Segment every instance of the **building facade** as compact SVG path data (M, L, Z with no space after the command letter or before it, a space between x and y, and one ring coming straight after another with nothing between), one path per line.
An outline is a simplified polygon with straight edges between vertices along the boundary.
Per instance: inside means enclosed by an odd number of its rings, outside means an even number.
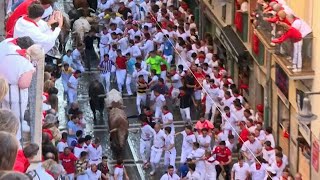
M299 1L291 0L286 0L286 5L291 8L295 15L308 23L311 27L313 32L308 44L303 44L303 67L301 72L295 73L291 70L287 68L289 58L282 53L282 47L275 46L270 45L272 35L264 25L254 26L250 17L257 9L257 0L248 0L248 8L247 12L239 12L235 0L200 0L199 7L200 16L199 19L199 31L202 35L208 32L215 36L217 40L219 49L226 62L228 71L229 70L237 85L241 84L241 79L244 74L248 77L249 89L243 93L245 97L257 97L255 98L247 98L254 108L257 104L264 104L264 120L266 125L272 127L277 144L283 148L284 153L288 156L292 173L298 172L302 173L304 179L320 180L319 163L320 115L320 95L313 95L309 97L311 101L312 110L319 118L309 124L300 123L297 117L305 92L316 92L320 91L320 48L320 23L316 20L320 19L320 1L316 0ZM290 48L287 52L291 52Z

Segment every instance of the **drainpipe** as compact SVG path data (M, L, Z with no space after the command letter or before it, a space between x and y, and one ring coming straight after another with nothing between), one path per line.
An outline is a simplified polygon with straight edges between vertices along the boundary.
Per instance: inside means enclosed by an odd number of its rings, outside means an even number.
M266 84L264 90L264 123L266 127L271 126L271 122L270 120L272 116L272 103L271 105L272 99L272 87L271 70L271 56L268 60L268 58L266 58ZM271 51L270 54L272 53Z

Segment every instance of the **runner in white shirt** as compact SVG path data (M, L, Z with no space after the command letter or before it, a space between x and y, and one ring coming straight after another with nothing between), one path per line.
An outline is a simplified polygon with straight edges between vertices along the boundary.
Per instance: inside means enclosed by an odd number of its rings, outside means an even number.
M233 165L231 172L231 179L234 180L244 180L248 178L250 170L250 168L249 164L248 164L244 161L244 157L241 155L239 155L238 160L238 162Z
M101 163L102 157L102 148L100 144L100 139L98 138L97 137L94 141L94 143L92 143L88 146L88 150L89 160L90 164L94 164L99 165L97 164Z
M201 179L204 179L205 175L205 163L203 159L205 155L205 150L201 148L198 142L194 142L193 145L193 151L188 155L188 159L192 159L196 166L195 170L200 174Z
M173 166L171 165L169 165L166 174L163 175L160 180L180 180L181 178L176 174Z
M171 79L172 89L171 94L171 98L174 100L176 100L179 94L180 93L179 88L182 87L181 76L178 74L176 66L170 68Z
M115 166L114 167L114 174L113 178L116 180L128 180L129 178L127 173L123 164L123 161L121 160L117 160L117 162Z
M259 156L258 156L255 162L256 163L254 163L250 166L250 170L249 171L251 175L251 179L254 180L263 180L266 175L267 171L268 164L264 163L263 164L264 160Z
M68 133L64 132L63 132L61 136L62 136L61 140L58 142L57 147L59 153L63 153L65 148L68 147L67 140Z
M93 180L100 180L101 178L101 171L97 169L97 164L91 164L91 168L88 168L86 171L87 176L88 174L88 179Z
M154 127L155 134L154 135L153 145L151 148L151 152L150 161L152 170L151 170L150 174L152 177L155 173L156 169L158 169L158 167L165 143L166 134L165 133L161 128L159 124L156 124Z
M77 101L77 92L78 80L79 76L80 78L81 72L82 71L76 70L74 74L69 78L68 87L68 95L69 101L68 101L70 104Z
M253 133L252 133L248 136L248 140L244 142L241 149L243 156L246 158L247 162L251 164L254 163L256 157L260 154L262 150L262 146L260 142L255 137Z
M163 148L165 152L164 159L164 166L166 166L170 165L174 167L175 167L176 154L176 150L174 142L174 134L170 131L172 131L171 127L165 127L164 130L166 135L165 139L165 143L164 148Z
M234 135L230 134L228 136L228 140L224 141L226 142L226 147L228 147L229 148L231 152L233 152L236 146L235 137Z
M193 163L189 163L188 166L189 170L186 176L186 179L191 180L201 180L203 179L200 174L200 173L196 171L196 165Z
M150 155L151 145L151 139L154 137L155 133L154 129L148 124L147 123L147 116L142 114L142 115L139 116L139 120L141 121L142 125L141 129L140 142L140 154L144 164L144 168L147 168L149 163L148 163Z
M173 121L173 114L169 111L169 107L165 105L165 106L162 107L162 115L161 120L162 118L162 124L163 128L168 127L172 128L171 129L171 134L173 134L174 136L175 132Z
M86 151L85 146L84 148L85 140L84 138L80 138L78 139L78 143L74 148L74 154L78 159L80 156L81 152Z
M228 136L231 132L234 136L235 134L235 128L238 131L237 125L239 121L238 120L236 116L232 113L231 114L230 109L227 105L225 108L224 106L224 112L225 112L223 116L222 129L225 136Z
M180 162L181 164L185 163L187 158L192 151L194 141L195 143L196 141L195 135L194 135L192 130L192 126L188 125L187 124L184 131L176 133L175 135L181 134L182 135L183 135L182 149L181 154L181 158Z
M262 153L262 155L263 159L267 161L267 162L271 161L269 160L275 156L275 150L271 147L271 143L270 141L266 141L264 144L264 146L261 153Z
M83 48L83 46L79 44L76 49L72 52L71 57L72 55L73 63L71 65L72 68L76 70L81 70L79 71L84 72L84 68L82 64L82 57L81 52Z
M206 151L205 157L203 158L205 162L205 173L204 180L214 180L218 179L215 177L217 176L216 167L217 166L219 165L222 169L223 173L224 171L223 165L222 167L219 162L219 161L216 160L214 156L212 156L210 151Z
M144 69L142 69L141 65L142 64L138 62L135 64L135 68L136 68L133 73L132 76L132 78L136 80L137 81L139 76L142 75L143 75L143 77L146 82L148 82L148 77L150 73Z
M155 119L158 121L162 113L162 107L165 105L166 101L164 95L159 93L158 90L154 90L155 100L154 107L155 115Z
M201 129L202 134L197 136L197 141L199 144L201 149L205 150L205 151L209 150L210 152L211 148L211 138L208 134L208 129L206 128L202 128L204 129Z
M102 31L100 33L100 42L99 46L100 54L100 61L101 61L104 59L104 55L107 54L108 54L110 48L109 39L110 38L111 38L109 34L108 35L108 31L106 27L104 27Z
M205 108L206 106L205 113L205 117L209 117L209 113L212 112L211 122L213 122L214 116L217 108L216 104L217 105L219 104L218 99L220 90L218 86L215 85L215 81L212 79L210 79L209 82L210 86L208 87L206 87L206 91L208 94L206 95Z
M275 142L274 137L272 133L272 131L273 131L271 127L267 127L265 131L266 137L265 135L265 140L268 141L272 142L271 143L271 147L274 148L275 148Z
M232 102L236 99L231 95L230 91L225 91L224 93L224 97L222 98L221 103L220 103L223 108L227 106L229 107L234 103Z

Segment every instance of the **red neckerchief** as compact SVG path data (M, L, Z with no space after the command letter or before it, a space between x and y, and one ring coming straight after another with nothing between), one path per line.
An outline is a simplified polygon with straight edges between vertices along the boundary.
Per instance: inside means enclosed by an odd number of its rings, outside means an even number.
M266 151L270 151L274 149L271 147L266 147L266 149L265 147Z
M92 144L94 143L91 144L93 148L94 147L96 149L99 147L95 145L97 144Z
M234 97L239 97L241 95L239 94L234 94Z
M283 163L281 159L280 162L275 162L277 163L277 167L280 168L281 167Z
M38 27L38 25L35 21L31 19L27 16L24 16L23 19L34 24L34 25Z
M221 75L219 73L218 75L214 75L214 76L216 79L220 79L221 77Z
M171 111L166 111L162 113L165 115L167 114Z
M209 86L211 87L209 88L215 89L218 87L214 84Z
M77 80L79 78L75 76L75 72L73 75Z
M145 126L149 124L145 122L144 122L143 121L142 127L144 127Z
M210 158L211 157L205 159L208 161L206 162L213 163L217 160L213 159L215 160L209 160Z
M229 112L230 113L226 113L226 115L229 119L231 117L231 113Z
M21 49L19 50L20 49L16 50L17 53L23 57L25 57L26 59L27 55L27 50L25 49Z
M289 178L282 176L281 175L282 179L283 180L287 180Z
M187 94L185 92L181 92L180 95L181 96L185 96Z
M256 169L259 170L261 169L261 164L260 163L256 163Z
M17 38L15 38L11 40L8 42L15 44L13 45L17 45Z
M190 133L187 133L187 136L193 135L193 134L192 130Z
M113 166L116 168L123 168L123 165L117 165Z
M47 173L54 178L54 175L51 171L47 170L46 171Z
M66 143L67 141L63 139L61 139L61 142Z
M141 82L139 79L139 82L145 84L147 82L143 79Z
M81 149L82 148L84 147L79 144L78 144L74 147L77 147Z
M239 111L242 109L241 107L239 108L240 107L236 107L236 110Z

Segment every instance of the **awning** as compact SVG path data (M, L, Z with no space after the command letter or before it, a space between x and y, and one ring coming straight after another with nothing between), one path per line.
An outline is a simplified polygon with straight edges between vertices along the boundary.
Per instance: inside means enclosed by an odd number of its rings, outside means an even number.
M247 52L247 50L243 43L233 29L230 25L228 25L222 28L222 32L220 36L221 39L226 43L228 43L228 45L232 50L235 56L240 57L246 56Z

